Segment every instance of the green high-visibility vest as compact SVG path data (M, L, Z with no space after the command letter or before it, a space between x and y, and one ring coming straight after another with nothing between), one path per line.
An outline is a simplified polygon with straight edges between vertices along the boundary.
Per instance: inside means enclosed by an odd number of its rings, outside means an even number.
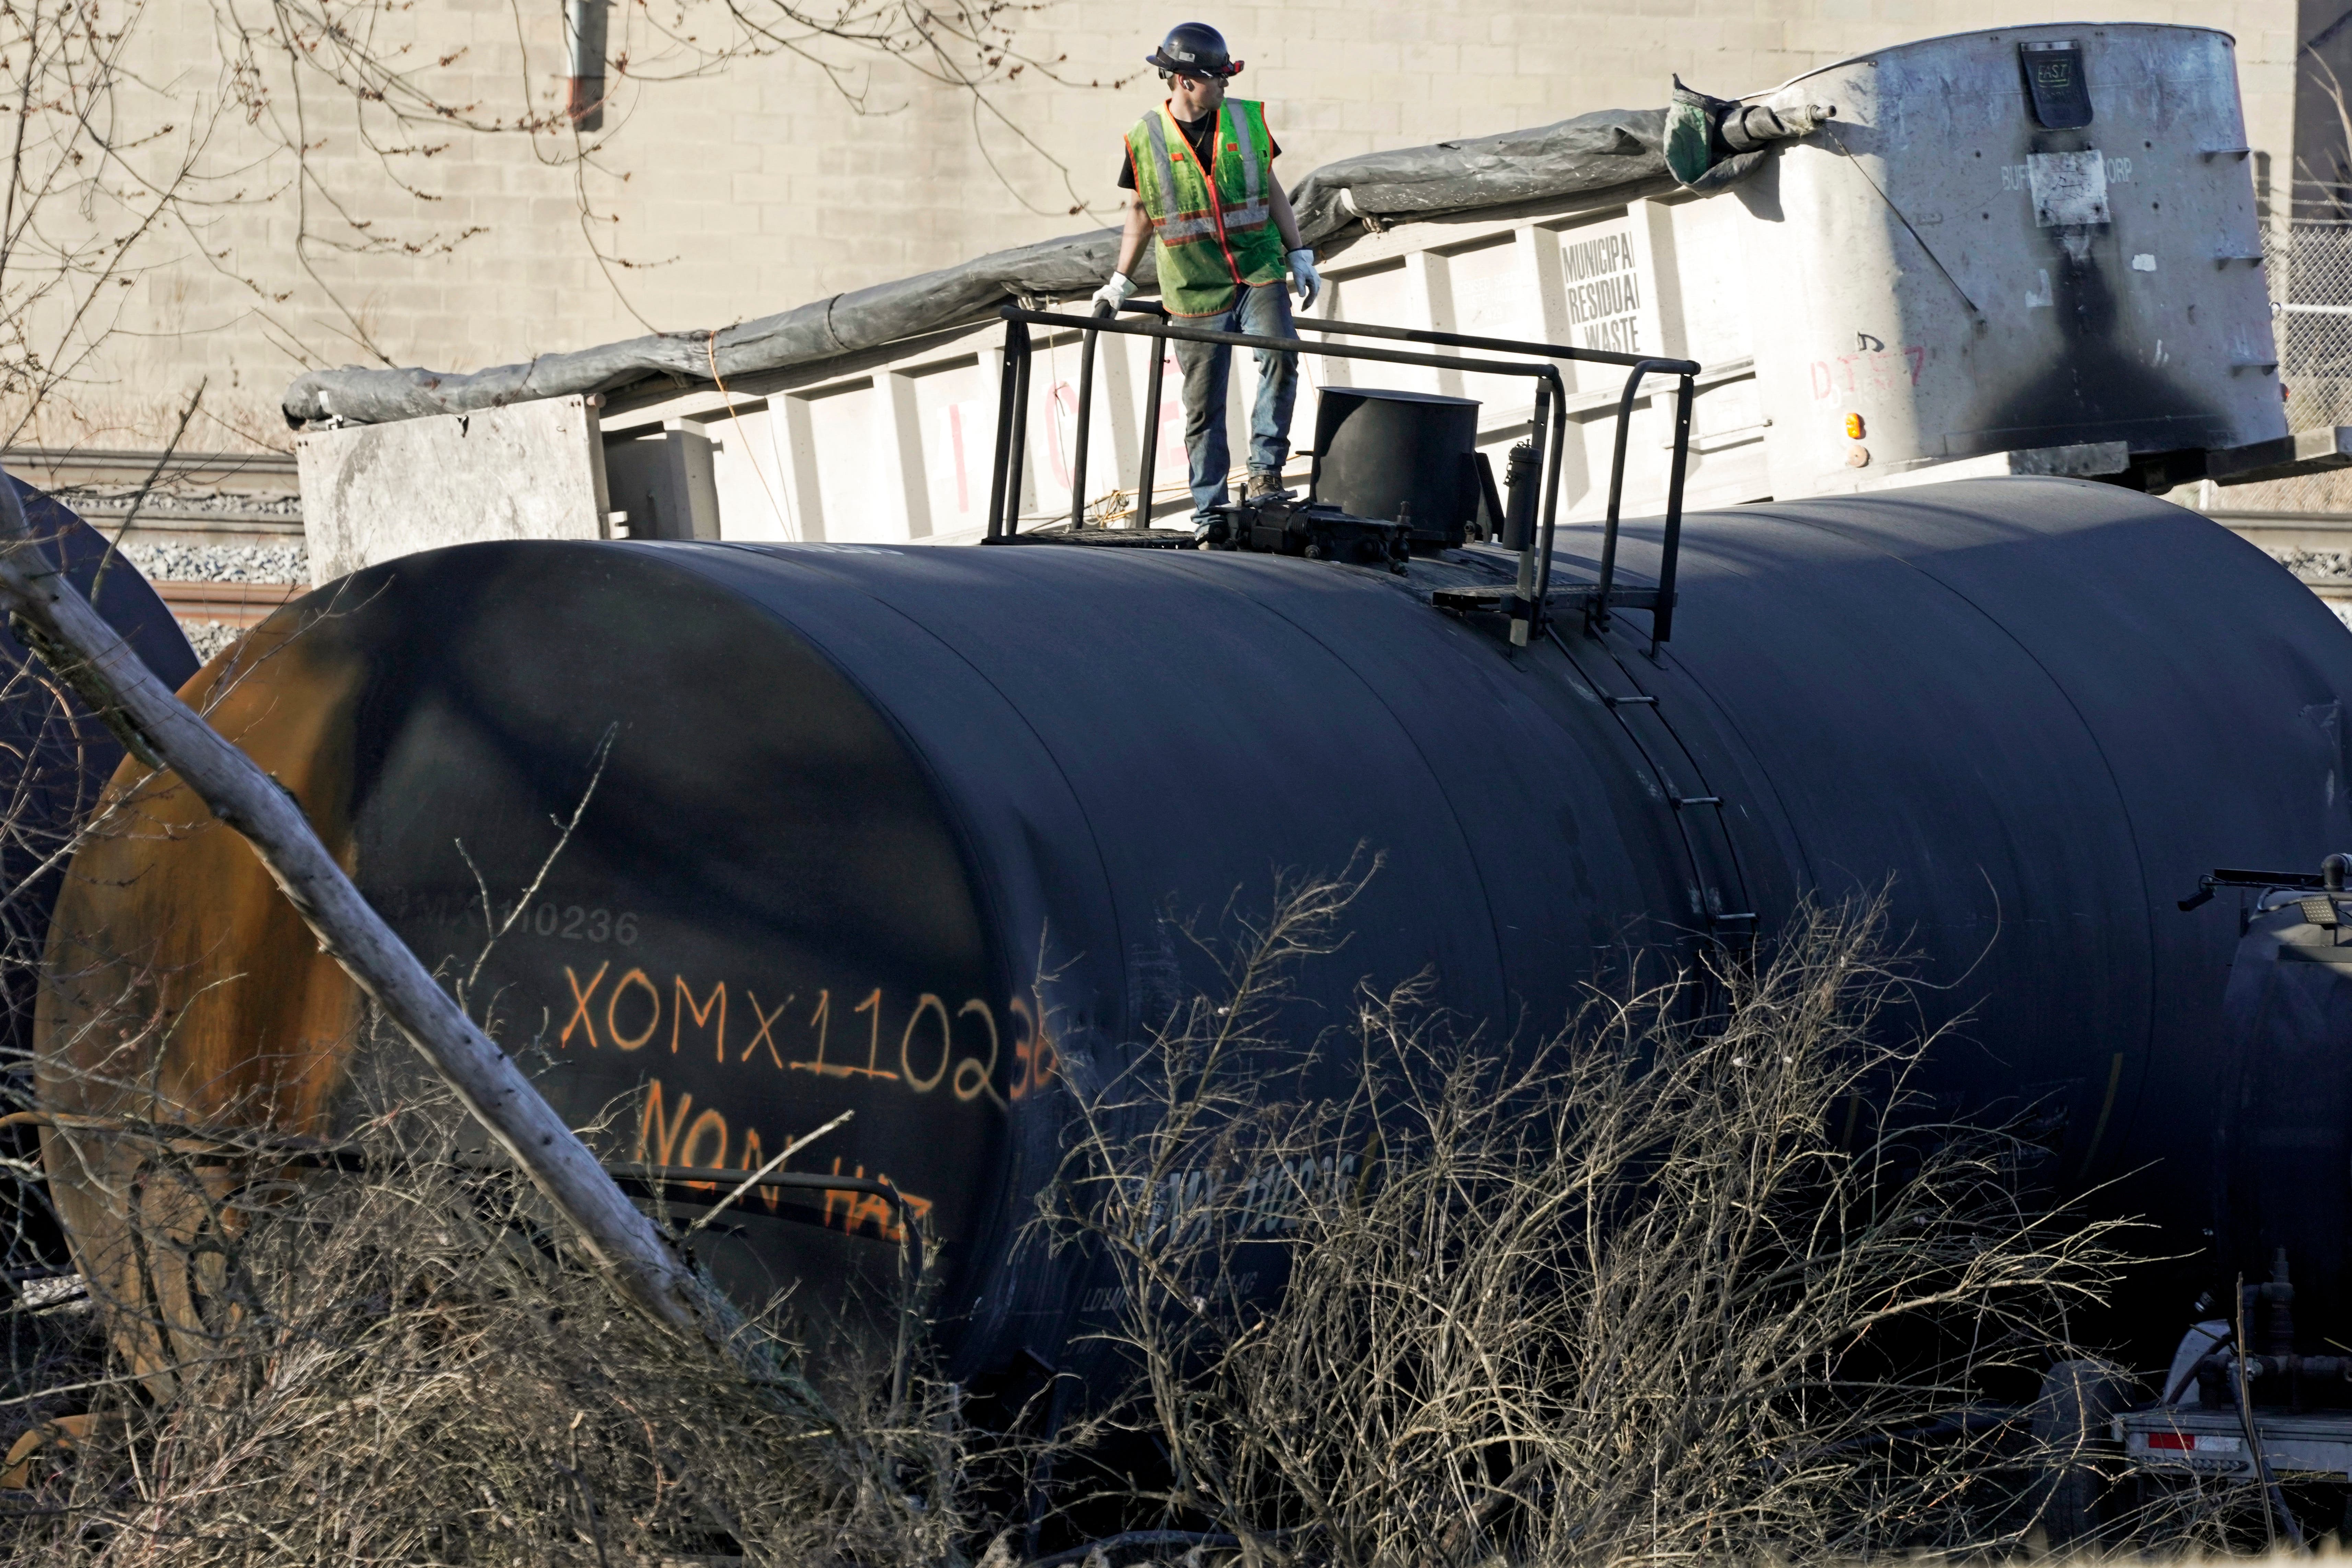
M1162 300L1173 315L1216 315L1233 307L1240 286L1279 283L1286 275L1286 256L1269 205L1273 177L1262 103L1227 99L1219 109L1213 171L1205 178L1190 143L1164 104L1140 120L1126 139L1139 197L1155 229L1158 277Z

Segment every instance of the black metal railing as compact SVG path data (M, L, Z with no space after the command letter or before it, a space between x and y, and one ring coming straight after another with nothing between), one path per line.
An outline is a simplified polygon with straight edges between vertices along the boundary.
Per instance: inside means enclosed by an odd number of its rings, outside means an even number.
M1019 538L1019 498L1024 479L1033 325L1074 330L1082 335L1076 418L1072 455L1070 529L1085 527L1095 344L1102 332L1527 378L1537 382L1531 424L1540 484L1539 525L1522 544L1514 607L1515 643L1541 633L1547 617L1567 411L1567 391L1555 361L1627 366L1631 370L1620 404L1598 584L1585 600L1586 623L1596 631L1607 629L1615 585L1617 548L1631 416L1643 380L1654 374L1677 377L1675 427L1659 576L1653 614L1653 647L1670 637L1696 363L1685 360L1330 320L1297 319L1294 330L1328 336L1362 337L1519 356L1517 360L1478 359L1341 342L1319 343L1181 325L1156 303L1124 306L1137 320L1120 320L1103 305L1088 316L1004 306L1006 331L985 543L1008 543ZM1164 352L1150 356L1133 527L1150 527L1164 378Z

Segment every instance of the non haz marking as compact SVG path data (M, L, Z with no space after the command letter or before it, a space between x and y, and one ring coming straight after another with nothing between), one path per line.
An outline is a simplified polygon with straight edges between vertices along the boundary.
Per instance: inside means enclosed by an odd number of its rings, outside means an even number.
M709 1048L719 1066L745 1067L763 1057L774 1071L806 1071L818 1078L894 1082L920 1096L945 1087L959 1101L990 1100L1001 1109L1043 1089L1056 1077L1059 1057L1030 999L1015 996L1006 1005L1013 1026L1009 1043L993 1007L982 997L968 998L953 1008L938 994L919 993L906 1015L894 1058L884 1058L886 991L877 986L847 1009L836 1008L830 988L821 988L812 1003L793 992L771 1007L747 986L741 992L750 1033L739 1048L730 1047L730 989L723 980L700 992L678 973L662 987L641 967L613 976L614 963L606 960L584 978L572 965L563 966L572 1005L556 1044L568 1050L578 1038L589 1049L635 1052L665 1037L673 1057ZM845 1012L846 1034L866 1033L862 1065L852 1044L845 1055L831 1038L838 1012ZM958 1055L958 1026L964 1027L966 1046L984 1033L986 1052ZM997 1089L998 1065L1009 1044L1011 1083L1003 1093Z
M729 1169L730 1128L724 1114L709 1107L691 1116L694 1097L690 1092L677 1096L674 1109L667 1108L665 1086L658 1078L647 1080L634 1157L640 1163L665 1167L684 1166L698 1171ZM822 1226L855 1236L866 1230L877 1239L896 1244L906 1239L897 1209L880 1194L855 1190L818 1188L823 1199ZM767 1158L758 1129L747 1127L742 1131L735 1169L747 1175L765 1165ZM891 1181L920 1226L932 1211L933 1202ZM770 1214L780 1212L782 1190L770 1185L743 1200L744 1205L762 1202ZM676 1183L686 1191L719 1197L721 1183L716 1181ZM862 1163L845 1173L839 1155L832 1160L830 1174L866 1178ZM888 1183L887 1173L877 1171L877 1178Z

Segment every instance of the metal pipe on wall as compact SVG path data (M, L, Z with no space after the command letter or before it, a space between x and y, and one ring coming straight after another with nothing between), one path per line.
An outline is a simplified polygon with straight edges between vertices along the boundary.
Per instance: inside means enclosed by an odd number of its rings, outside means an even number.
M580 131L593 132L602 129L605 97L608 0L567 0L564 15L568 72L565 81L565 114L572 125Z

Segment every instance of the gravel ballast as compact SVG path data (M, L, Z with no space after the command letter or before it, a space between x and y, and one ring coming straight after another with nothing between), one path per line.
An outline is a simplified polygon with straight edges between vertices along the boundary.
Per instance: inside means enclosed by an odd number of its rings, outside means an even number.
M284 583L307 583L310 576L306 544L299 542L260 544L194 544L173 541L141 542L134 541L121 545L121 553L151 581Z

